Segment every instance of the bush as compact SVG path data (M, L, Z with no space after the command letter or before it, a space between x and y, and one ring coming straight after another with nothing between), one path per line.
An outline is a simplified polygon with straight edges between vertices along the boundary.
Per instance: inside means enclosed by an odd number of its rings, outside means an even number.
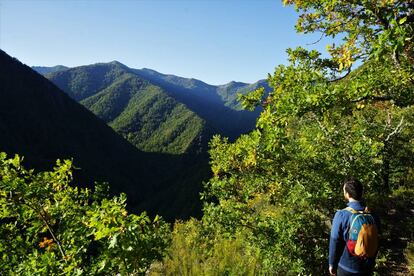
M106 198L105 186L101 185L96 186L95 191L70 186L72 175L72 163L67 160L62 162L58 160L54 169L49 172L35 172L24 168L18 155L8 160L5 153L0 153L0 274L11 274L15 273L24 275L45 274L93 274L102 273L117 274L144 273L153 261L162 259L170 238L169 226L157 216L152 222L144 212L140 215L128 214L126 210L126 198L125 194L112 198Z

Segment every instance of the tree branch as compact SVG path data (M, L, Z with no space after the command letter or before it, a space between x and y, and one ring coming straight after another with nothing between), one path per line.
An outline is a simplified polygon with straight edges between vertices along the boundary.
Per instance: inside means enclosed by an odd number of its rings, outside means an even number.
M305 44L307 45L314 45L320 42L323 38L325 36L323 32L322 33L319 39L314 42L310 43Z
M44 215L43 215L41 211L40 210L39 214L41 217L43 221L46 225L50 233L57 244L64 260L66 261L66 255L62 245L59 239L55 236L54 232L51 227L48 221ZM43 209L42 207L42 211L45 212Z
M351 67L349 67L348 70L345 75L342 76L335 79L330 80L327 82L331 83L339 81L347 77L351 72Z
M403 127L404 117L402 117L399 123L395 129L390 133L388 135L386 139L385 138L385 142L388 142L392 137L393 136L397 134L401 131Z
M64 260L66 261L66 255L62 245L60 241L56 236L45 216L42 213L42 211L45 213L46 213L42 207L42 209L41 211L36 208L27 203L28 202L23 201L22 203L27 206L38 214L42 220L45 224L48 229L48 230L52 237L55 241L58 246Z
M401 70L401 66L398 52L394 51L393 51L392 55L392 59L396 67L400 70Z

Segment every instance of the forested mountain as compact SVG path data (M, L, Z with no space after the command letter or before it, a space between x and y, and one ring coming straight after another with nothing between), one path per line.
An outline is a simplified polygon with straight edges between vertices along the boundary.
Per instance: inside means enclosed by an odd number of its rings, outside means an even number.
M146 150L177 153L185 151L191 138L196 138L201 125L200 117L204 122L203 126L210 133L218 133L233 139L242 133L247 132L253 128L260 111L259 107L255 112L242 111L237 99L238 92L244 94L261 86L265 87L266 91L271 90L264 80L251 84L231 82L225 85L214 86L195 79L184 78L173 75L166 75L150 69L133 69L116 61L108 63L102 63L72 68L68 70L43 74L72 97L83 104L98 116L103 119L130 141L140 148ZM171 118L163 125L176 126L179 131L172 131L173 134L182 133L175 142L171 138L165 137L159 141L155 136L165 136L166 131L162 129L161 123L166 121L166 114L170 114L175 118ZM156 102L155 109L150 110L151 116L143 117L142 108ZM132 123L134 115L141 118L139 126L136 122ZM122 91L136 91L127 97ZM184 120L176 125L178 116ZM141 102L141 107L137 109L137 102ZM121 122L129 127L120 126ZM137 99L145 95L146 99ZM191 124L193 130L187 130ZM131 125L136 128L131 132ZM115 110L117 114L109 114ZM171 109L178 108L174 113ZM147 109L144 113L149 114ZM156 129L159 125L161 129Z
M204 121L184 105L171 98L159 87L152 84L136 75L127 67L117 62L110 62L78 67L48 74L47 77L74 99L78 101L140 149L147 151L178 154L186 152L192 146L197 146L204 133L208 131Z
M238 92L249 92L246 90L242 90L248 88L250 84L238 83L238 86L234 87L233 82L227 85L216 86L207 84L199 80L179 77L174 75L166 75L150 69L134 69L134 72L138 75L165 89L166 92L177 100L183 103L205 120L214 128L215 132L220 133L231 138L236 138L242 133L248 132L254 127L256 119L260 113L259 108L255 112L241 111L236 102L236 97Z
M237 94L240 93L245 94L260 87L264 87L267 92L271 91L266 80L260 80L252 84L240 82L232 81L226 84L220 85L211 85L196 79L179 77L171 74L163 74L151 69L143 68L145 69L131 69L137 74L163 87L173 95L179 97L178 92L183 94L182 98L191 97L205 100L205 103L212 104L223 105L232 109L239 110L241 109L238 101L237 100Z
M25 162L34 168L41 170L51 165L59 158L73 158L75 166L83 169L74 172L77 184L88 187L95 181L106 181L110 183L111 190L116 193L127 192L130 208L137 210L148 210L151 214L156 212L171 218L195 215L200 209L198 198L202 179L208 176L208 168L200 169L204 164L195 164L189 155L172 155L142 152L128 142L85 108L72 99L48 80L10 56L1 50L0 57L0 150L12 154L17 153L25 157ZM197 173L189 173L194 169Z
M252 84L237 82L233 81L227 84L217 86L216 90L218 95L220 95L226 106L227 106L233 109L240 110L242 109L240 103L237 99L237 94L240 93L244 95L261 87L264 87L267 94L271 90L268 84L267 85L267 80L260 80ZM258 115L260 109L258 109L253 113Z
M247 93L249 89L263 85L263 81L251 85L233 82L222 86L212 86L198 80L166 75L147 69L138 70L129 68L115 60L109 63L100 63L72 68L45 74L45 76L72 98L87 108L140 150L147 152L174 154L158 156L163 160L153 166L157 166L155 178L162 183L157 186L156 196L152 196L144 205L151 211L156 210L169 218L200 214L199 194L202 182L208 179L210 170L208 164L207 143L215 133L233 138L252 129L260 108L254 112L240 111L240 107L236 104L236 96L238 92Z

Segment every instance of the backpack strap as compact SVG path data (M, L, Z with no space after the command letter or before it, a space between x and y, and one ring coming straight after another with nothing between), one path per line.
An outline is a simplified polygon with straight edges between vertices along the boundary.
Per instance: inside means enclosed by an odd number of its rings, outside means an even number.
M372 216L368 207L364 207L366 208L362 211L358 211L350 207L345 207L347 208L342 209L348 211L352 213L351 218L351 219L348 223L346 230L349 236L349 231L354 223L357 217L362 214L363 215L370 215L372 218Z
M363 211L358 211L348 206L349 207L347 207L342 210L345 210L351 213L352 213L351 218L353 220L355 220L356 216L353 215L358 214L362 214L365 212ZM350 234L349 231L350 230L353 223L354 222L350 220L348 223L348 224L345 230L345 233L347 233L348 238Z
M358 211L350 207L347 207L342 210L346 210L352 213L352 214L356 214L361 213L361 214L365 212L366 211Z

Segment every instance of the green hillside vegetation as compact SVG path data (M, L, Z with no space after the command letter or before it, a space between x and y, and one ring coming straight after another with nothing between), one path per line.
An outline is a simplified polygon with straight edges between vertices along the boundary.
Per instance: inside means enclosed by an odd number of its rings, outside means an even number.
M327 258L331 221L336 210L345 207L342 188L343 181L352 176L364 182L366 203L381 216L383 223L381 244L376 270L381 275L412 275L414 177L414 127L414 6L406 1L282 1L293 6L301 13L296 26L299 32L322 32L327 36L343 35L342 43L328 47L331 58L323 58L320 53L302 48L288 49L289 65L278 65L268 82L273 90L266 96L262 88L242 97L242 106L251 109L262 105L263 110L256 124L256 129L232 142L216 135L210 143L211 164L214 177L205 185L203 219L174 224L172 244L165 259L156 265L150 274L156 275L324 275L328 273ZM364 65L354 71L352 67L357 59Z
M195 79L162 74L150 69L132 69L118 62L110 62L72 68L63 72L56 71L49 74L44 75L76 100L80 102L138 147L146 151L153 151L175 153L185 152L187 146L191 144L191 139L197 139L197 133L200 129L200 119L204 120L203 127L210 133L219 133L232 139L252 129L260 111L250 112L241 110L241 106L237 99L238 94L244 94L262 86L268 91L270 90L265 81L261 81L251 84L232 82L226 85L214 86ZM156 105L160 106L167 105L159 110L152 110L157 116L147 116L143 119L137 120L143 114L143 110L136 109L132 104L128 104L136 94L154 93L145 91L154 86L160 90L156 99L162 102ZM131 133L126 133L123 126L118 127L115 116L120 116L126 106L136 111L124 111L130 115L124 117L122 122L130 128L134 123L136 129ZM176 118L172 118L164 125L176 126L179 130L169 129L157 129L161 122L168 120L168 114L175 114ZM172 113L173 105L172 98L181 106ZM178 116L185 118L183 122L176 122ZM183 131L187 132L175 138L171 137ZM163 138L159 140L152 133L160 134ZM193 129L189 129L188 125L193 125ZM154 103L147 99L149 103ZM181 116L179 112L184 112ZM212 137L209 136L205 141ZM192 112L197 115L190 114Z
M265 91L268 92L271 90L268 85L266 80L261 80L257 82L252 84L241 83L239 82L231 82L227 84L223 85L217 86L217 94L220 95L226 106L236 110L243 110L240 101L238 100L239 94L244 95L261 87L265 88Z
M253 112L249 112L245 110L240 110L239 106L230 100L234 100L239 92L246 93L242 88L246 88L250 85L241 83L239 89L233 89L233 85L214 86L195 79L179 77L174 75L166 75L150 69L132 69L134 73L156 85L162 87L169 95L179 102L184 104L204 120L211 128L213 133L220 134L233 140L241 134L249 131L253 129L256 120L259 114L259 108Z
M226 107L220 96L216 94L215 88L197 80L182 78L170 75L162 75L165 82L160 82L161 74L151 71L156 78L149 78L117 62L110 62L78 67L45 75L49 79L66 92L69 96L78 101L139 149L148 152L156 152L167 153L177 155L173 166L165 165L166 171L162 173L162 166L157 169L164 184L157 191L157 196L149 199L145 206L153 210L157 210L169 218L184 218L190 215L199 216L201 208L199 197L201 190L201 183L212 175L208 165L207 142L215 133L234 137L251 129L257 114L245 111L241 112ZM167 175L171 175L170 186L167 181ZM171 205L171 195L176 195L173 203ZM172 83L176 86L166 85L167 81Z
M0 140L0 149L9 153L18 153L24 156L27 163L39 169L45 169L54 163L57 158L75 158L75 165L83 169L78 172L82 178L85 177L85 182L100 181L108 181L116 183L119 188L123 186L140 186L139 181L133 180L133 174L128 171L133 168L142 166L143 179L150 175L144 171L150 168L153 157L149 154L139 151L119 136L114 131L85 108L74 101L50 82L26 66L25 66L2 51L0 52L1 72L0 80L1 93L0 107L1 111L0 124L1 131ZM143 183L142 191L150 189L151 185ZM118 165L112 161L117 159Z
M111 127L139 149L150 152L162 152L176 154L181 154L187 151L202 134L205 127L205 122L193 112L170 97L159 87L153 85L130 72L126 66L116 62L106 64L99 64L74 68L62 72L58 72L47 75L48 78L100 118L110 125Z
M71 97L77 101L83 100L108 86L121 76L127 73L125 66L117 62L114 62L106 64L96 64L89 66L83 66L72 68L64 71L54 72L47 74L48 78L53 80L56 85L64 91Z
M99 117L106 121L112 128L122 135L139 148L146 151L154 151L174 153L184 153L203 130L204 122L192 112L183 105L177 103L171 98L166 95L160 88L148 84L140 85L135 76L129 76L116 82L109 87L94 95L80 102Z

